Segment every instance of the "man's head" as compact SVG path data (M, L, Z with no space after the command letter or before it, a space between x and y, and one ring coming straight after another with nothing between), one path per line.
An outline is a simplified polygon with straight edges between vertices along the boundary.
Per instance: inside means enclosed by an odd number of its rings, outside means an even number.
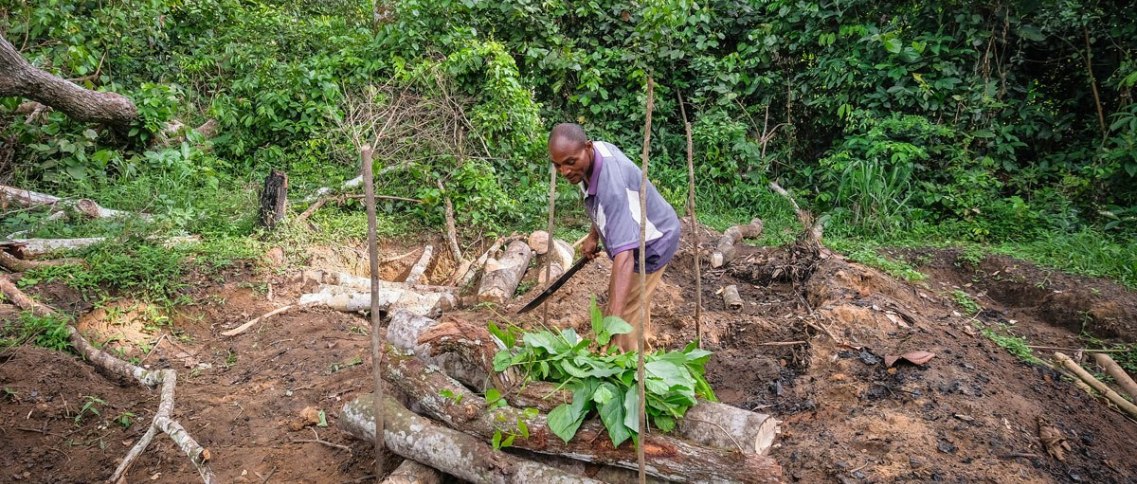
M558 172L573 184L583 182L591 171L593 160L593 146L580 125L571 123L562 123L555 126L550 133L548 147L550 157Z

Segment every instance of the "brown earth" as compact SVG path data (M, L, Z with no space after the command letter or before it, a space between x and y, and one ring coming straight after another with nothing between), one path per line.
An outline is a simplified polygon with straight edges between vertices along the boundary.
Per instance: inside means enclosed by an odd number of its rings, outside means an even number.
M915 261L932 277L927 283L908 284L826 252L811 278L801 283L753 281L746 270L705 270L702 276L704 346L714 351L707 376L723 402L772 414L783 420L781 435L772 453L792 480L804 482L857 481L1137 482L1137 464L1131 459L1137 424L1086 394L1047 367L1023 363L979 334L975 326L1000 324L1034 344L1077 349L1081 331L1109 341L1137 341L1137 294L1106 281L1053 273L1010 258L988 257L974 267L959 263L951 251L901 251L895 255ZM212 454L212 467L224 482L341 482L361 480L371 472L373 459L369 443L355 441L337 428L337 411L347 399L371 388L366 318L317 308L293 310L268 319L241 336L226 339L220 332L294 300L312 285L295 276L306 266L362 273L364 256L355 246L290 253L283 265L261 261L217 274L191 274L189 297L196 302L163 319L150 317L150 307L129 302L92 312L84 318L93 328L135 330L134 345L117 342L121 356L179 372L176 416ZM24 346L0 354L0 481L87 482L105 480L155 412L158 397L154 391L105 378L83 362L65 354ZM695 338L695 282L691 252L685 248L667 270L653 312L655 347L678 347ZM586 330L588 299L606 291L608 262L592 263L547 303L548 325ZM197 473L166 437L158 437L132 470L128 481L194 482ZM533 290L505 306L468 308L461 315L475 321L512 321L531 327L542 324L546 307L519 317L512 313L537 293ZM1048 454L1039 438L1040 423L1060 433L1070 447L1063 463ZM780 249L746 247L734 266L759 267L784 255ZM89 308L57 286L29 290L47 302L87 312ZM887 369L880 359L917 349L937 354L922 367L902 362ZM963 314L950 295L956 289L967 292L985 308L975 319ZM745 306L728 311L717 292L726 284L737 284ZM441 242L434 245L441 258L430 271L432 282L440 282L453 266ZM384 265L382 277L398 281L418 255ZM411 245L386 247L383 254L400 255L415 248ZM326 428L306 419L324 411ZM132 414L128 428L116 421L126 413ZM81 408L93 401L98 415ZM351 450L313 442L319 439Z

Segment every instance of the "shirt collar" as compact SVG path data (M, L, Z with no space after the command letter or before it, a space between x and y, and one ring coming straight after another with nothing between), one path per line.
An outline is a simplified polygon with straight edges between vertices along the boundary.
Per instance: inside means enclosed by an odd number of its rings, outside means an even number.
M602 168L604 159L599 150L594 145L593 150L594 158L592 168L592 173L588 180L587 187L587 194L590 196L595 196L597 192L599 175Z

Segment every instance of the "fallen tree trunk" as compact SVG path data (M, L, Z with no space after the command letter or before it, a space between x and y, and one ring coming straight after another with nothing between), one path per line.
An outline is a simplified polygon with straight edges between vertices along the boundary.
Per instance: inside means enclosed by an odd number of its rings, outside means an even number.
M736 252L736 245L744 238L750 239L760 237L763 229L763 223L761 219L755 218L749 224L733 226L727 229L716 243L715 251L711 255L711 265L715 268L721 267L734 259Z
M743 304L736 285L727 285L723 291L723 298L725 306L729 309L740 309Z
M402 309L418 315L429 315L456 306L457 300L452 294L443 292L418 292L408 288L379 288L379 305L381 310L392 311ZM358 312L371 309L371 293L358 292L351 289L338 286L323 285L318 293L303 294L297 304L314 304L323 305L335 310L347 312Z
M34 67L24 59L16 49L4 37L0 35L0 97L8 97L15 96L29 98L63 112L76 121L103 123L123 131L138 117L137 107L128 98L120 94L87 90L71 82Z
M383 398L384 441L388 449L405 458L412 459L467 481L478 484L519 483L600 483L597 481L566 473L551 467L494 450L490 445L470 435L436 424L428 419L415 415L392 398ZM375 437L375 425L374 398L372 394L364 394L344 405L339 421L346 432L359 439L370 441Z
M90 344L73 326L67 325L69 340L74 349L99 369L114 376L136 381L143 386L154 387L161 384L159 407L146 433L129 451L112 476L110 480L120 484L125 482L125 476L136 459L146 448L159 430L167 434L188 457L206 484L216 482L208 462L211 458L210 451L198 443L178 421L172 418L176 383L176 372L169 369L154 371L144 369L114 357ZM54 310L32 299L15 287L6 276L0 275L0 292L20 307L40 316L55 316Z
M0 242L0 246L9 247L14 247L17 252L25 257L34 257L62 250L70 250L81 249L107 241L106 237L91 237L89 238L61 239L16 239ZM152 237L147 239L152 242L160 242L165 248L171 248L182 245L199 243L202 239L197 236L180 236L176 237L162 238Z
M0 266L12 272L23 272L32 269L51 266L70 265L85 265L84 259L75 259L71 258L41 261L33 260L26 260L18 258L4 250L0 250Z
M0 199L24 207L30 207L45 206L57 208L68 208L88 217L97 218L138 217L144 220L149 220L153 217L148 214L116 210L103 207L93 200L87 199L70 200L46 194L4 185L0 185Z
M487 262L486 271L483 275L480 287L478 291L478 300L484 302L504 303L512 298L529 265L533 252L525 241L518 240L509 244L504 255L497 261L491 260Z
M475 261L468 261L460 266L451 277L449 281L449 285L453 285L460 288L464 288L472 283L479 272L483 270L485 265L492 256L501 248L504 239L499 238Z
M552 253L547 253L538 257L538 267L544 267L546 263L551 263L548 276L546 276L546 272L543 268L538 274L538 284L545 284L556 279L573 265L574 249L565 241L558 239L554 239Z
M433 468L406 457L403 462L382 482L385 484L441 484L443 476L440 472Z
M396 313L389 324L389 341L401 350L414 352L415 356L442 369L444 373L466 386L484 393L487 381L504 394L505 399L516 408L537 408L544 412L549 412L558 405L571 402L571 392L550 382L523 382L521 377L510 370L502 374L494 374L492 360L500 347L484 326L451 317L438 322L431 319ZM711 447L740 450L764 455L769 452L777 435L779 422L770 415L762 414L715 402L700 401L679 422L672 434L680 438ZM436 364L436 359L448 355L457 357Z
M1135 401L1137 401L1137 384L1108 354L1102 353L1093 353L1093 358L1109 375L1113 377L1119 386Z
M630 469L638 469L635 447L629 444L614 449L603 426L595 419L584 422L571 442L565 443L549 429L545 415L530 417L520 410L510 407L489 408L484 399L422 361L392 348L384 361L384 374L388 381L417 403L423 413L453 428L490 441L497 432L507 431L523 420L527 426L529 438L517 436L512 446L541 453L570 456L574 459ZM781 468L773 459L760 455L700 446L669 436L649 433L641 436L641 444L647 457L646 473L673 481L718 482L780 482ZM454 397L442 397L443 393Z
M303 279L327 285L342 286L363 291L370 291L371 285L370 279L339 272L313 270L303 272ZM450 286L441 286L418 284L408 284L404 282L397 282L378 280L378 286L382 289L397 289L423 293L429 292L456 293L458 288Z

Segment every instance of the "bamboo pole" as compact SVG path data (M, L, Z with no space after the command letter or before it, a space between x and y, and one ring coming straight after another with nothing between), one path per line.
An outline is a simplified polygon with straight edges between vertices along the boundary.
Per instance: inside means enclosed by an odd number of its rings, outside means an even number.
M637 330L637 370L638 382L637 387L639 408L638 413L638 423L637 456L639 471L639 483L646 483L646 467L643 443L643 436L647 434L645 399L645 337L649 300L646 293L646 241L647 209L646 195L647 191L651 125L651 118L653 107L654 83L652 77L647 76L647 98L645 119L644 138L641 160L641 183L639 192L640 210L640 229L639 258L640 280L640 324Z
M1097 379L1068 356L1060 352L1056 352L1055 357L1060 363L1075 374L1086 383L1103 395L1126 413L1132 417L1137 418L1137 406L1130 402Z
M682 115L684 121L687 143L687 158L689 190L687 209L690 221L689 226L693 237L692 242L694 250L694 264L696 283L696 296L695 319L696 340L698 347L702 348L701 316L702 308L700 239L697 227L695 207L695 177L693 165L693 151L692 126L686 115L684 103L681 94L677 92Z
M1108 354L1102 353L1094 353L1093 358L1108 374L1114 378L1117 383L1131 398L1137 401L1137 384Z
M379 258L377 240L377 222L372 161L372 146L364 145L361 150L362 173L364 184L368 225L368 243L371 285L370 292L371 350L374 390L376 397L373 402L376 419L376 430L373 441L375 452L375 477L383 476L384 468L384 423L382 406L383 402L383 382L380 363L382 343L380 330L379 289Z

